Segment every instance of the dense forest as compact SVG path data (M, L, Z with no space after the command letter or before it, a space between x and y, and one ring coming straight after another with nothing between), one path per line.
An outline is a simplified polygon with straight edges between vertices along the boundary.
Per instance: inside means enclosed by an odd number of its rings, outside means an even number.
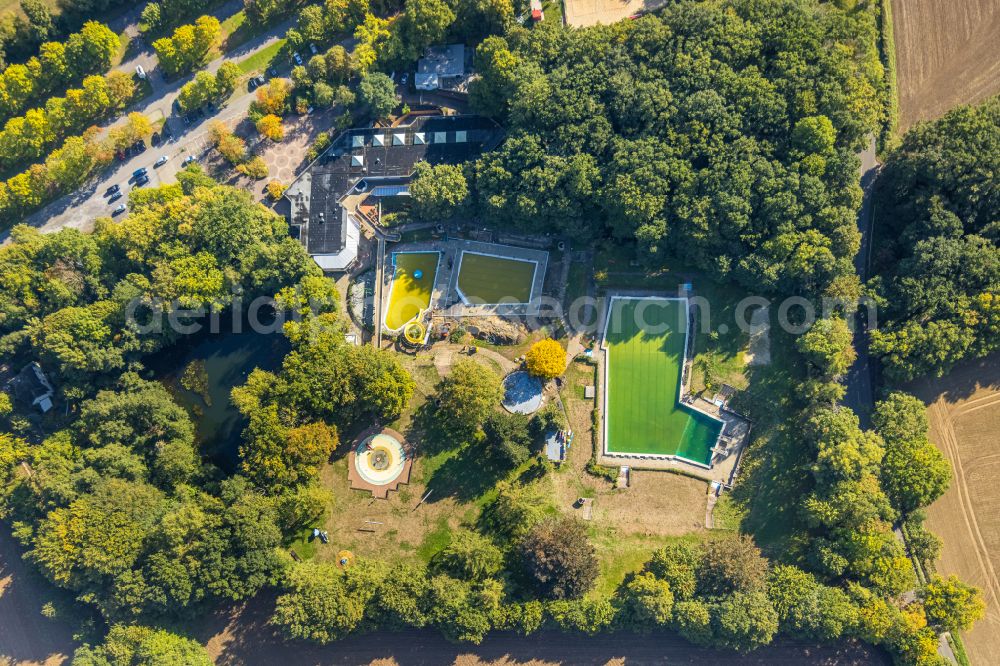
M477 48L477 69L482 75L470 91L476 109L503 119L511 134L500 150L481 159L472 172L477 210L488 220L523 230L563 233L584 241L610 233L616 242L635 242L651 268L679 256L722 279L735 279L749 289L854 298L859 293L851 262L860 242L855 219L860 199L855 152L883 118L878 93L883 72L875 46L875 24L870 10L848 12L806 1L735 0L721 3L676 3L655 16L584 30L566 30L544 25L532 31L513 29L506 38L490 37Z
M476 465L496 472L496 483L426 566L403 566L361 557L349 567L291 560L286 547L334 501L317 479L343 434L398 417L413 397L414 381L392 353L346 344L338 296L276 214L192 167L178 174L178 184L131 192L127 218L99 220L92 235L69 229L45 236L21 225L0 253L0 358L14 366L38 359L55 381L65 413L49 433L0 402L0 513L44 575L96 615L101 627L75 655L78 666L141 662L151 654L188 663L208 663L200 645L160 629L269 588L279 593L271 622L289 637L324 643L373 628L434 627L453 640L479 642L492 630L559 629L589 634L616 629L672 629L695 644L749 651L781 634L819 641L860 639L889 649L900 663L937 666L938 631L966 629L984 612L977 591L951 577L919 582L893 525L905 525L913 557L932 560L940 543L922 529L923 509L943 493L951 479L948 465L927 438L927 424L920 401L897 392L882 397L867 431L849 409L838 406L855 352L846 319L832 314L782 350L783 362L746 394L757 433L735 498L749 512L743 534L663 546L608 594L594 589L599 566L588 532L512 471L544 476L550 469L531 460L557 413L526 418L499 412L500 376L472 360L457 363L416 418L426 451L476 449ZM420 168L413 188L417 214L443 217L460 210L520 231L565 234L579 241L634 245L649 272L678 262L749 290L856 299L863 290L851 264L859 246L856 151L884 120L873 7L794 0L671 4L658 15L583 30L511 27L510 3L415 0L394 20L377 17L368 2L333 2L303 10L292 43L328 42L354 24L359 44L348 67L359 76L406 61L446 34L489 35L476 49L475 108L500 119L510 131L503 146L464 168ZM997 101L914 129L890 158L878 205L890 221L873 291L886 301L891 320L874 342L895 377L942 369L959 356L985 353L997 340L997 175ZM259 296L273 296L290 349L275 371L255 370L231 395L246 421L236 470L225 471L200 454L191 416L150 373L146 359L180 343L169 325L143 332L127 316L139 302L142 323L169 316L187 324L199 307L223 311ZM332 48L292 75L298 87L342 85L347 54ZM929 354L901 342L930 321L952 326ZM259 23L287 5L261 1L249 15ZM71 6L89 12L113 3L89 0Z
M956 108L939 120L919 125L907 133L899 147L891 154L878 181L877 216L879 226L875 265L878 276L871 286L880 301L880 328L873 333L873 351L880 356L890 379L901 381L928 374L942 375L962 358L983 356L1000 348L1000 137L1000 98L995 97L979 106Z

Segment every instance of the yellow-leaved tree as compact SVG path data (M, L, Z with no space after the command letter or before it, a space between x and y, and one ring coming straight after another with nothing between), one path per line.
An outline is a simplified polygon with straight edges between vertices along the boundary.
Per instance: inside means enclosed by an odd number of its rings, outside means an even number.
M529 350L526 356L527 368L530 374L548 380L562 375L566 368L566 353L562 346L555 340L548 338L535 343Z

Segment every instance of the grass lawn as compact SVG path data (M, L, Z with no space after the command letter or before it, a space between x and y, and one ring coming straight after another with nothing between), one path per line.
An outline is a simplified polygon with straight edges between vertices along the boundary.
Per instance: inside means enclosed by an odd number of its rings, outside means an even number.
M245 11L241 10L221 22L221 29L220 40L223 52L227 52L239 46L244 43L252 36L252 32L246 22Z
M439 252L423 252L419 253L394 253L393 258L395 267L384 324L391 330L397 330L416 316L422 310L429 306L440 256ZM422 277L418 280L414 276L417 270L422 271Z
M608 365L607 450L615 452L675 455L707 465L711 458L711 449L721 429L721 423L678 404L678 392L685 345L686 315L679 300L624 299L616 302L606 340L609 353ZM665 328L662 332L644 331L635 320L640 316L648 328Z
M281 38L272 44L262 49L254 54L239 62L238 65L244 74L248 74L253 72L262 71L268 68L285 46L287 41L285 38Z
M529 303L536 266L534 262L463 252L461 258L458 280L458 286L466 298L475 303L493 304L502 302L521 303Z

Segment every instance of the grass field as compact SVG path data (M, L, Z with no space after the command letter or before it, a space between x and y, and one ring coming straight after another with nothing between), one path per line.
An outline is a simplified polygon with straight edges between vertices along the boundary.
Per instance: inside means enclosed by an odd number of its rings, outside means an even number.
M532 287L536 266L534 262L467 252L462 253L458 281L458 287L466 298L474 303L493 304L502 302L525 303L530 301Z
M394 254L395 269L385 319L385 326L391 330L398 330L429 305L440 255L436 252L423 252L421 253L402 253ZM423 275L420 280L413 279L416 270L422 271Z
M246 74L267 69L284 47L287 41L286 39L282 38L238 63L239 68Z
M720 422L678 403L687 322L682 300L634 299L614 300L604 343L608 348L607 376L606 448L608 452L671 455L706 465L710 463L711 451L722 427ZM640 326L636 319L641 319L645 326Z

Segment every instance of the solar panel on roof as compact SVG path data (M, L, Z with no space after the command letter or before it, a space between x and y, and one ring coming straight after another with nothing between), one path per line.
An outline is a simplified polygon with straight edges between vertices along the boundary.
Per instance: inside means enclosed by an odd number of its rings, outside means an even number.
M352 135L352 147L362 147L365 145L364 136L362 135Z
M465 143L467 140L467 131L455 131L455 141L458 143Z
M447 142L447 132L434 132L434 143L438 144Z
M404 133L394 133L392 137L392 145L397 146L401 146L406 144L406 138Z
M364 162L364 159L362 155L353 155L351 159L351 166L358 167L363 166Z
M409 190L407 185L386 185L373 188L371 194L378 197L401 196L409 195Z
M377 146L380 147L385 145L384 135L380 134L375 134L372 138L372 142L373 146Z

